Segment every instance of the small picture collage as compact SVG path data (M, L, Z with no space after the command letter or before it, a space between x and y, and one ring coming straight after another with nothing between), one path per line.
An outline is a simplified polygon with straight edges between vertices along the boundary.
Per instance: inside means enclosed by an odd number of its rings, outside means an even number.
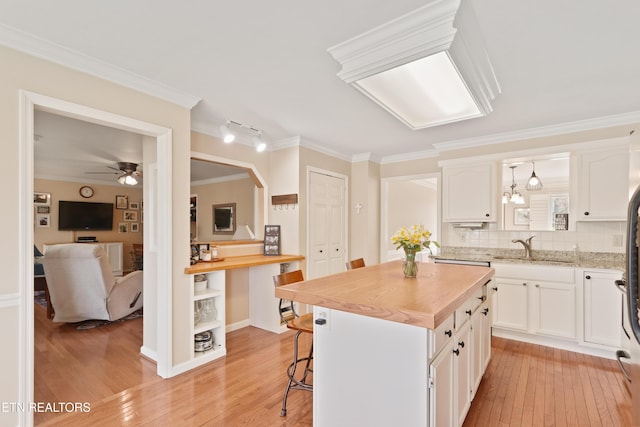
M131 232L134 233L140 232L140 227L143 220L143 216L142 201L129 201L128 196L124 195L118 195L116 198L116 209L123 210L122 217L122 222L118 222L118 232L123 233Z
M39 192L34 192L34 197L33 202L35 210L35 221L37 227L42 227L49 228L51 220L51 193Z

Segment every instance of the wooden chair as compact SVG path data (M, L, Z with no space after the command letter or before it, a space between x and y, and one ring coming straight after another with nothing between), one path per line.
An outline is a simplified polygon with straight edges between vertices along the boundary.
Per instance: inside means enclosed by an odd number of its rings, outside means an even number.
M286 416L286 408L287 398L290 390L295 389L309 391L313 391L310 375L312 372L310 365L313 358L313 343L311 346L308 355L303 357L299 357L299 336L303 333L308 333L313 334L313 313L304 314L300 316L295 309L293 301L281 299L278 306L281 322L291 329L296 331L294 338L294 349L293 362L287 367L287 375L289 379L285 390L281 412L281 416ZM303 275L301 270L284 273L279 275L273 276L274 286L281 286L302 281L304 280ZM297 377L296 372L299 363L304 363L304 371Z
M132 246L131 257L132 267L133 271L139 270L143 270L143 244L137 244L133 243Z
M363 258L359 258L350 261L346 263L346 266L347 270L348 270L365 267L365 263Z

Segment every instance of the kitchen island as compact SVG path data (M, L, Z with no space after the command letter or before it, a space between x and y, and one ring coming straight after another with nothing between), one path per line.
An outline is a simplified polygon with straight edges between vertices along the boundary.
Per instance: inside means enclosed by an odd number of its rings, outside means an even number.
M493 268L426 263L420 264L418 278L404 279L400 260L297 283L277 288L275 296L314 305L314 423L315 427L364 425L371 426L401 425L405 426L446 425L460 425L465 416L490 354L490 325L485 287L493 275Z

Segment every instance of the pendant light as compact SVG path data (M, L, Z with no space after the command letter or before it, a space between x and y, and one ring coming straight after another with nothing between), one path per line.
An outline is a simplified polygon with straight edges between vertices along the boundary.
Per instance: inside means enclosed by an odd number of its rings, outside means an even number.
M533 167L532 174L528 181L527 180L526 189L529 191L536 191L540 190L544 187L543 186L540 180L536 175L535 170L535 164L536 163L532 162Z
M507 191L503 193L502 198L502 204L506 204L510 202L516 204L521 205L525 203L523 196L519 192L515 191L517 185L515 181L515 175L514 171L517 165L512 165L508 167L512 169L512 183L510 186L512 192Z

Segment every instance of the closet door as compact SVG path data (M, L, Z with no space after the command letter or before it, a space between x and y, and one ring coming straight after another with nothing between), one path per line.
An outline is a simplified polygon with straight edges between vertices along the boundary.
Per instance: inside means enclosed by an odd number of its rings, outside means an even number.
M310 252L308 256L308 278L313 278L344 271L346 259L345 255L346 223L345 200L346 186L343 178L310 171L309 176L309 246Z

